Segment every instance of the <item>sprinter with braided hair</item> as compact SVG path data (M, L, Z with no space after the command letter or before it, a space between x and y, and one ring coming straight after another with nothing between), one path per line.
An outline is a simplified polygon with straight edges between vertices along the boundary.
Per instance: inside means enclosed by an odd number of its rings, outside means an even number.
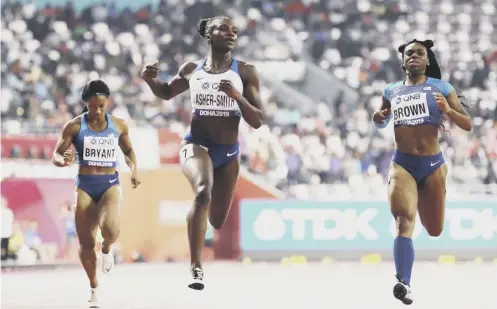
M445 206L447 167L439 146L438 127L443 126L446 116L463 130L470 131L472 127L471 120L451 85L441 80L441 71L434 53L431 49L434 45L432 40L420 41L414 40L397 48L402 55L402 67L406 74L406 80L388 84L383 93L383 103L380 109L373 114L373 121L377 127L384 128L393 117L396 147L393 157L388 182L388 195L392 214L396 221L398 234L394 242L394 254L397 282L393 291L395 297L407 305L413 303L410 287L410 282L414 256L412 237L416 215L418 211L422 223L430 236L439 236L443 230Z
M238 29L229 18L223 16L200 20L197 33L206 40L210 47L207 57L196 62L188 62L182 65L177 75L168 83L157 79L158 63L145 66L141 75L156 96L165 100L169 100L189 89L191 94L192 115L191 130L185 137L179 151L182 170L191 185L195 196L192 208L187 218L189 243L190 247L192 281L188 287L201 291L204 287L204 277L201 262L201 257L207 225L207 216L213 228L220 229L226 221L233 198L239 172L239 152L238 133L241 117L253 128L260 128L263 119L262 106L259 90L259 78L254 66L232 57L232 51L237 40Z

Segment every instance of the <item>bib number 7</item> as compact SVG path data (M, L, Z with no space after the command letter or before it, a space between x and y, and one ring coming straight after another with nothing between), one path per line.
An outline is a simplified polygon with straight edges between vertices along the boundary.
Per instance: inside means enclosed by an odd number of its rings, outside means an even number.
M183 165L186 160L194 156L193 144L186 144L180 149L179 153L180 165Z

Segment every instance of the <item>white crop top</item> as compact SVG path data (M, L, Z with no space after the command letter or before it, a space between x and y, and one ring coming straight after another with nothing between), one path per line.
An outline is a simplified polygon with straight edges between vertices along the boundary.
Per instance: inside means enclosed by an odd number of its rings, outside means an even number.
M218 90L218 85L221 80L230 80L238 91L242 94L244 89L242 80L239 74L238 65L238 61L233 57L231 66L226 72L215 74L206 72L204 69L206 59L201 60L196 62L197 67L191 76L189 82L191 98L192 113L198 116L223 117L241 117L241 111L237 102L226 94Z

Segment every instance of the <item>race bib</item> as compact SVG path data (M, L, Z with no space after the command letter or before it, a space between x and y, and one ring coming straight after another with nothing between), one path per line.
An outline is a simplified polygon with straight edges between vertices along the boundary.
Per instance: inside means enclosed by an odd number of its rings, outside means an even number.
M396 97L392 100L392 107L393 119L395 124L404 123L410 123L414 121L422 121L418 124L422 123L423 118L430 115L426 96L428 95L422 92L413 93L404 95L400 95Z
M181 165L188 159L194 156L193 144L186 144L181 148L179 152L180 164Z
M101 137L85 136L84 140L83 159L89 161L110 162L114 162L117 160L117 156L118 138L113 134L108 135L110 136L105 137Z

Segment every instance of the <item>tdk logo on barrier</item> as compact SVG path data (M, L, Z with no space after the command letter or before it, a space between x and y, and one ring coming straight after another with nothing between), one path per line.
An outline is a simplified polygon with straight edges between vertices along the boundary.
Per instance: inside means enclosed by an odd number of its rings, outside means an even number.
M396 225L394 220L389 214L387 222L384 214L380 214L378 209L374 208L359 209L349 208L340 210L336 209L314 208L298 208L276 209L269 208L261 210L252 226L253 234L261 241L277 241L289 236L295 241L310 240L355 240L359 237L368 240L385 240L385 238L392 238L396 236ZM448 208L446 211L444 232L441 237L428 237L436 242L441 238L452 241L493 240L497 235L497 215L492 208L477 209L465 208ZM423 226L417 216L413 239L418 238L423 230ZM380 211L388 211L386 208Z
M484 240L491 240L497 233L497 214L494 214L494 210L490 208L479 210L467 208L463 209L451 209L447 211L446 218L449 223L446 227L446 231L453 240L472 240L480 238Z
M441 237L429 237L435 240L445 236L452 240L458 241L479 240L492 240L497 234L497 217L491 208L479 210L468 208L452 208L446 210L444 230ZM417 217L415 228L413 235L413 239L417 239L423 229L420 219ZM390 230L393 237L396 237L396 224L394 220L392 220Z
M253 225L253 232L259 240L274 241L282 239L287 232L291 233L294 240L302 240L310 238L317 240L334 240L342 238L348 240L352 240L360 235L369 240L379 239L379 235L371 225L371 221L377 216L379 210L371 208L360 211L353 209L338 210L334 209L316 209L309 208L305 209L285 209L281 210L271 209L262 210Z

